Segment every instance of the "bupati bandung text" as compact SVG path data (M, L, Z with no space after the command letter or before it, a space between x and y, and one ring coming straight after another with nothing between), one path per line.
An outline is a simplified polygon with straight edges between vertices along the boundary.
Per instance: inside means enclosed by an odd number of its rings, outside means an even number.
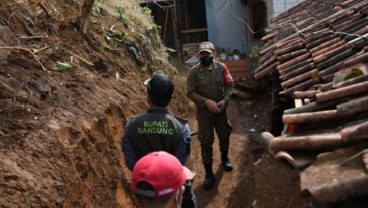
M168 127L168 122L164 121L145 121L142 128L138 128L138 133L141 134L158 134L173 135L174 131L174 129Z

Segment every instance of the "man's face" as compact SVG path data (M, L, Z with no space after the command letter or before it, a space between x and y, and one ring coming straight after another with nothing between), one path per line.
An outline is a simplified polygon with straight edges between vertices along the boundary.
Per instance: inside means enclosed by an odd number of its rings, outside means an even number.
M206 51L203 51L198 54L198 58L207 57L213 57L213 53L210 53Z

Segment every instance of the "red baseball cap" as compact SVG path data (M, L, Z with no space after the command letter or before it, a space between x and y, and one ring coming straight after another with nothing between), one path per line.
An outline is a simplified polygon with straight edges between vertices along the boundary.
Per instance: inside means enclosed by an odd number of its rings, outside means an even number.
M166 152L160 151L150 153L140 159L136 164L133 170L132 181L132 191L137 194L150 197L158 197L166 195L174 192L178 190L187 180L192 180L196 174L193 173L187 168L181 165L180 161L174 156ZM137 187L138 182L144 182L150 184L155 190L148 190Z

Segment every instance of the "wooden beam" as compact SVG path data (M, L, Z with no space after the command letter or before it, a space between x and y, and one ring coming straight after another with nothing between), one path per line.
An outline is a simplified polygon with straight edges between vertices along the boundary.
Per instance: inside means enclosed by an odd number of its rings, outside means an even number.
M306 135L299 135L295 136L289 135L285 136L277 137L272 140L271 146L271 150L275 151L284 150L289 150L302 149L309 150L330 149L335 148L343 145L344 143L339 133L321 133L315 132L314 134Z
M179 37L178 24L176 16L177 16L176 11L176 0L174 0L173 3L174 3L174 7L171 9L172 13L172 20L174 33L175 43L175 47L176 45L175 50L179 51L178 50L180 43Z
M336 83L333 83L333 88L339 88L347 86L354 84L355 84L368 81L368 74L363 74L363 75L356 77L353 78L348 80Z
M278 56L277 58L279 62L284 62L289 60L295 57L297 57L308 53L307 49L303 49L295 51L294 51L287 54Z
M285 69L302 61L304 61L308 59L311 55L308 53L303 55L302 55L284 63L277 66L277 68L280 72L281 71Z
M347 127L341 130L342 138L345 142L356 140L364 139L368 138L368 121L364 121L364 122L354 125Z
M307 80L302 83L296 85L288 89L286 89L280 92L279 94L281 95L290 96L296 91L301 91L309 89L312 86L321 83L319 79L310 79L312 80Z
M299 75L307 72L315 68L315 67L314 63L309 63L311 64L307 64L299 68L299 67L285 74L282 74L281 76L281 72L280 73L281 77L280 75L279 79L283 81L288 80ZM282 72L284 73L287 70L283 70Z
M301 42L302 43L294 44L291 46L279 49L278 48L275 52L275 54L278 56L290 53L291 52L299 50L304 48L304 44Z
M305 113L295 114L291 114L283 115L282 119L284 124L304 123L311 123L324 121L328 120L332 120L337 118L337 110L326 110L324 111L311 112Z
M318 64L319 63L326 60L330 58L334 58L335 55L340 54L343 52L347 51L351 49L351 46L349 45L345 45L338 47L334 46L328 53L322 54L320 56L313 58L313 61Z
M197 28L199 29L194 29L182 30L182 33L184 34L193 33L202 32L206 32L209 30L206 28Z
M321 103L317 102L313 102L309 104L302 106L303 107L289 109L284 111L284 115L289 114L296 114L310 112L319 111L319 110L328 108L332 106L336 106L341 101L331 101L327 102L323 102Z
M340 88L332 90L326 92L318 93L316 96L318 102L326 101L331 100L337 99L366 92L368 91L368 82L365 82L361 83L355 84Z
M299 75L281 83L281 87L286 88L288 88L302 82L303 81L317 76L315 75L318 73L318 69L314 69L311 71L309 71L305 73Z
M315 97L318 92L315 90L310 90L306 91L298 91L294 92L293 97L295 99L307 99L305 98L311 99L315 99Z
M284 75L294 71L297 70L299 70L299 68L303 68L307 66L305 65L310 65L310 64L314 66L313 60L312 59L308 59L304 61L302 61L284 69L281 71L279 71L280 75Z
M368 111L368 96L366 96L346 102L341 104L337 106L337 112L339 116L343 116L356 114L361 112Z
M255 73L255 78L258 79L271 72L276 69L277 63L275 63L269 66L263 70L256 74Z
M329 51L333 50L333 49L341 46L347 44L345 40L342 40L338 37L334 39L320 45L310 50L311 53L313 57L317 57L323 54L328 52Z

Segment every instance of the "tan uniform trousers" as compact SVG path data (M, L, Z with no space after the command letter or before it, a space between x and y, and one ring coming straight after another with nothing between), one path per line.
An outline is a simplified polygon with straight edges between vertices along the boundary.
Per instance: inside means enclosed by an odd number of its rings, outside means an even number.
M228 120L226 109L221 113L217 114L208 112L208 110L202 110L198 109L197 112L198 129L199 135L198 133L198 138L201 144L201 148L202 162L205 164L212 164L213 160L213 154L214 132L214 128L218 137L219 141L220 150L223 156L227 157L229 146L229 139L232 131L232 127Z

